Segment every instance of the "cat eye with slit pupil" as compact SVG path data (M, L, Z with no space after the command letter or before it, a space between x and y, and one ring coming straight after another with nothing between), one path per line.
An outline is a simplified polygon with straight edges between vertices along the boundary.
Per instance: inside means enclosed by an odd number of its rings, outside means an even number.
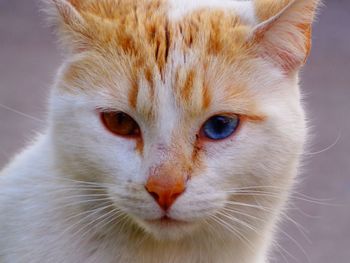
M103 112L102 111L101 116L103 123L107 129L111 132L116 135L128 137L133 137L140 136L140 130L139 126L134 119L127 114L122 112Z
M239 125L239 118L237 115L231 116L225 116L217 115L208 119L204 124L201 130L201 134L206 137L212 140L222 140L227 138L234 134L237 129Z

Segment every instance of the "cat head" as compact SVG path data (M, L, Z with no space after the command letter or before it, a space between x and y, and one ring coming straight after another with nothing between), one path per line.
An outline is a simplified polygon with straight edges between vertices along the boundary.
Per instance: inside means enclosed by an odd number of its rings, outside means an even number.
M207 228L205 222L218 225L215 231L232 232L234 228L246 233L252 231L244 223L263 231L274 218L286 198L295 176L306 133L303 111L301 107L297 73L309 54L311 39L311 26L318 0L195 1L155 0L45 0L51 19L55 25L66 56L52 95L51 127L58 165L65 175L79 180L103 184L110 199L135 224L157 238L180 238L191 230Z

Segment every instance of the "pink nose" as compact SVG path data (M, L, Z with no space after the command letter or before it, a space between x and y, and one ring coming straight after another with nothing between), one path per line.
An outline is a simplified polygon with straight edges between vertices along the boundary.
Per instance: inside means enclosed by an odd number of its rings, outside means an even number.
M154 175L150 176L145 186L146 189L150 194L156 201L163 210L168 210L174 203L177 198L185 191L186 187L186 180L182 177L179 176L174 178L175 177L160 175Z

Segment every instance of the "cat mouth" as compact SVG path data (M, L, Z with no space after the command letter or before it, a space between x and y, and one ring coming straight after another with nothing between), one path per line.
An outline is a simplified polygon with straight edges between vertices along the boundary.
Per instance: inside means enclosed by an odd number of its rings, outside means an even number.
M148 223L155 225L166 227L170 227L183 226L189 225L191 223L184 221L175 219L170 217L166 215L162 217L161 218L152 220L148 220Z
M144 225L147 232L151 234L157 240L163 241L166 240L179 240L185 236L192 232L192 231L196 225L192 222L188 221L179 220L166 215L167 216L160 217L156 219L148 220L144 221L145 225Z

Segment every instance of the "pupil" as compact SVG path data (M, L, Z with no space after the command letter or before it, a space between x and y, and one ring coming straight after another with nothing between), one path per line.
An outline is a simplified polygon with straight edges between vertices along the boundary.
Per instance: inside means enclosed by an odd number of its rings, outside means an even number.
M223 119L222 117L216 117L218 118L214 119L214 131L219 134L223 132L227 126L228 121Z
M125 115L121 113L117 115L117 120L119 125L122 125L125 120Z

